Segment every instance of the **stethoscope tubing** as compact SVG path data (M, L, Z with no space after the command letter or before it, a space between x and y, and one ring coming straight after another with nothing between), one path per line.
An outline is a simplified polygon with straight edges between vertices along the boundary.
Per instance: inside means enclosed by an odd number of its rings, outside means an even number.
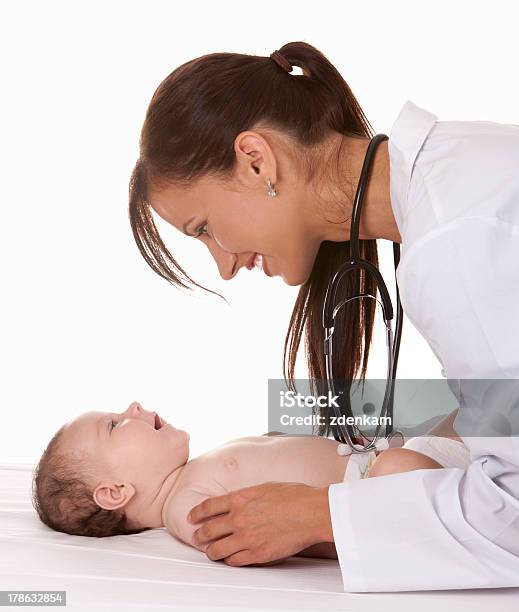
M384 322L386 326L386 340L388 352L388 363L386 387L380 416L388 416L393 411L394 389L398 360L402 327L403 312L397 284L396 290L397 304L397 315L394 338L391 326L393 315L393 309L388 289L379 270L368 261L360 259L359 230L362 205L369 178L375 152L380 143L389 139L386 134L377 134L369 143L364 160L354 200L350 236L350 253L349 260L340 266L334 274L327 287L323 308L324 350L327 384L329 391L336 396L333 374L333 343L334 321L340 309L349 301L363 297L369 297L376 300L382 307ZM339 441L348 445L352 452L368 452L377 448L387 448L390 439L399 432L393 430L392 424L387 424L384 439L380 438L381 421L377 426L371 440L364 435L355 424L342 423L339 419L333 436ZM381 299L366 294L350 297L337 304L337 291L342 278L351 271L363 269L374 276ZM396 272L400 258L400 244L393 242L394 263ZM349 415L341 415L341 410L332 403L336 416L352 416L351 411ZM369 440L366 445L355 443L353 439L361 439Z

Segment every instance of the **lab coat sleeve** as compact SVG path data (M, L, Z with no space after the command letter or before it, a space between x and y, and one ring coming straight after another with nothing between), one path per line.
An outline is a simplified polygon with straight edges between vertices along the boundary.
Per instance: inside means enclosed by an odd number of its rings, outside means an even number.
M459 468L425 469L336 484L329 486L329 503L334 537L346 592L367 592L502 587L519 587L519 431L507 436L484 436L493 419L488 419L478 431L478 421L486 411L491 415L498 393L484 393L485 402L474 393L462 393L458 417L467 437L454 426L471 451L471 464L466 470ZM462 388L473 379L494 379L480 382L487 390L499 385L498 379L519 379L519 326L517 306L519 299L519 231L517 226L494 218L478 219L471 218L438 230L414 246L413 260L408 261L401 280L415 326L421 331L442 363L449 379L458 379Z
M509 493L493 481L494 473L507 471L498 458L489 456L473 462L466 471L460 468L426 469L331 485L329 489L329 501L334 538L343 578L344 590L348 592L368 592L503 587L519 586L519 557L494 541L494 535L504 541L509 538L519 539L519 504ZM484 501L490 505L470 508L470 495L478 505ZM503 516L494 516L492 511L502 512ZM511 520L507 525L505 515Z

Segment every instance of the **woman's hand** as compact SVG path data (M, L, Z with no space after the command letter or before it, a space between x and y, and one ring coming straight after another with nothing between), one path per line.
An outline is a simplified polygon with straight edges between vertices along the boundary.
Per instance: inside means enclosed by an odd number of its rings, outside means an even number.
M192 508L188 516L190 523L204 523L193 535L193 543L199 546L209 543L205 552L212 561L222 559L229 565L238 566L267 563L291 556L308 547L320 542L334 542L328 500L328 487L322 488L312 487L298 483L287 483L269 482L261 485L236 490L226 495L209 498Z

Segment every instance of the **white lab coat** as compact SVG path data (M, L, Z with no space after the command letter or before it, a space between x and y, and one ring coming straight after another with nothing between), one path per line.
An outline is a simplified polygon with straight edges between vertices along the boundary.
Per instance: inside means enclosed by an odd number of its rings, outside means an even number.
M443 366L442 375L450 379L519 379L519 126L483 121L437 121L437 116L407 101L392 127L389 138L391 203L402 240L402 257L396 273L402 305L408 319L420 331ZM333 531L346 592L370 592L519 586L519 437L462 437L472 453L469 469L453 468L414 471L329 486L329 500ZM474 425L493 408L490 401L481 406L467 394L454 424Z

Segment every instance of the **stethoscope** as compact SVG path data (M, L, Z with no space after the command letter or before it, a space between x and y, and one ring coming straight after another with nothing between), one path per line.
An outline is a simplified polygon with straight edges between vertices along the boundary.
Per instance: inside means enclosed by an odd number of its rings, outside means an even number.
M349 260L340 266L328 284L323 307L324 349L327 387L332 396L337 396L333 373L333 338L335 319L341 308L350 301L365 297L374 299L381 305L386 331L386 340L388 352L388 361L386 387L380 415L390 417L386 427L385 435L381 437L380 432L383 422L377 424L372 440L364 435L354 422L348 389L339 394L341 406L331 402L336 418L335 425L331 429L335 439L348 446L343 447L341 454L359 453L388 448L390 439L397 434L403 437L401 432L393 430L393 411L394 389L401 335L403 312L400 301L398 287L396 285L397 309L397 316L394 342L391 324L393 317L393 308L387 287L379 270L368 261L360 259L358 237L362 204L372 165L375 152L379 144L389 137L384 134L377 134L371 140L366 153L354 201L350 237L350 253ZM347 273L358 272L363 269L374 277L380 296L380 300L376 297L366 294L349 297L336 304L339 284ZM400 244L393 242L393 249L395 272L400 260ZM368 442L364 445L353 441L363 439Z

